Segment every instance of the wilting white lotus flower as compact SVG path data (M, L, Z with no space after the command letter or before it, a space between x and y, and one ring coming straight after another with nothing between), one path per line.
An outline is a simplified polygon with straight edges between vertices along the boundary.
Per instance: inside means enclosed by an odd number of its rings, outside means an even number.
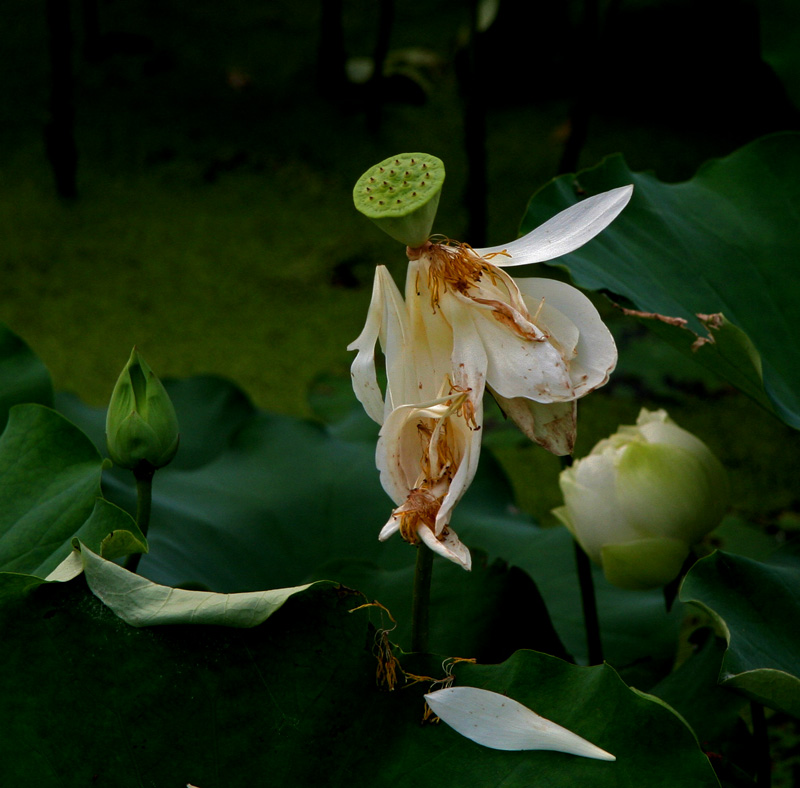
M482 417L483 374L472 366L454 370L449 367L453 344L452 332L428 334L428 326L421 317L416 300L405 302L386 269L381 265L376 271L372 300L367 323L361 335L349 348L359 350L352 369L355 390L369 415L382 426L376 453L376 461L384 488L398 506L378 536L383 541L398 531L410 543L423 542L432 550L467 569L471 567L470 553L448 525L453 509L472 481L479 460ZM379 340L386 357L387 383L385 398L381 393L375 372L374 357L375 343Z
M535 278L514 281L502 268L541 262L572 252L596 236L618 216L631 197L633 186L626 186L589 198L565 210L530 233L508 245L476 250L466 245L429 242L407 252L410 260L406 290L406 302L413 304L428 337L436 337L438 344L451 347L451 370L469 370L468 376L488 387L504 411L528 437L556 454L569 454L574 446L576 399L605 384L618 359L614 341L591 302L576 287L557 281Z
M572 285L545 279L514 280L500 268L550 260L579 248L612 222L631 198L631 185L583 200L562 212L532 232L507 246L474 251L470 246L426 241L421 247L409 248L405 301L384 266L377 267L366 327L348 349L359 351L351 369L355 392L369 416L383 426L376 456L383 486L398 506L379 537L384 539L398 530L408 542L422 540L434 550L469 569L469 554L449 527L451 513L473 478L479 458L483 392L487 385L505 412L530 438L556 454L571 453L575 437L576 400L606 382L618 359L614 341L591 302ZM386 360L387 385L384 397L375 372L375 346L379 341Z
M546 750L562 752L600 760L615 761L615 757L567 729L542 717L523 705L504 695L473 687L452 687L435 691L424 696L433 713L463 736L485 747L500 750Z

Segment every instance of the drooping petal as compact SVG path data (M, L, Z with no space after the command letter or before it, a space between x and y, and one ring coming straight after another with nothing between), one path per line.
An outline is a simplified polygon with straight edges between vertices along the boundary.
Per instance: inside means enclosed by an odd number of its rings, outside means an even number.
M515 281L531 314L539 312L537 323L548 331L558 344L569 350L569 371L576 395L580 397L606 383L617 362L617 349L613 338L594 305L580 290L566 283L542 278L523 278ZM574 333L577 329L577 342L574 341Z
M576 437L576 424L577 402L538 403L520 397L511 399L503 397L492 390L492 395L508 418L512 419L519 429L530 439L555 455L562 456L572 454Z
M427 403L403 405L392 410L386 418L380 432L376 452L376 464L380 474L381 483L384 489L398 506L405 501L410 490L419 484L424 449L418 429L419 422L423 419L439 419L446 410L447 396Z
M455 532L451 528L442 536L437 537L430 529L423 527L419 529L418 534L423 543L434 552L443 557L458 564L467 571L471 571L471 555L468 549L459 539Z
M460 457L457 471L450 482L449 487L436 518L435 533L438 538L449 525L453 510L466 492L474 477L478 466L482 439L483 405L482 398L473 403L472 423L468 422L463 414L451 420L459 448Z
M426 272L418 261L410 261L408 268L406 286L406 305L408 313L410 363L416 372L415 377L410 377L405 402L424 402L440 395L441 382L451 369L451 355L454 339L452 327L442 310L433 310Z
M602 231L619 215L631 198L633 186L629 185L587 198L564 210L526 235L504 246L497 246L475 250L481 257L491 254L507 253L492 259L494 264L504 268L541 262L554 259L578 249Z
M452 687L435 691L424 696L432 710L438 717L463 736L485 747L500 750L546 750L563 752L599 760L614 761L615 757L567 729L537 714L525 706L506 696L486 690L472 687Z
M403 388L407 367L405 360L406 335L408 331L402 297L385 266L377 266L366 323L359 337L350 344L347 349L358 351L351 368L354 392L370 417L379 424L383 423L385 405L377 379L375 367L375 345L380 339L387 361L387 374L390 387Z
M430 528L423 526L418 529L417 534L420 540L431 550L441 556L460 565L467 571L471 570L471 555L468 548L460 541L456 533L449 527L443 536L437 537ZM379 532L379 541L385 541L400 530L400 516L393 513L389 520Z
M469 391L471 402L476 403L481 402L486 382L486 372L488 364L487 352L470 313L469 304L463 304L459 298L446 299L452 306L449 311L453 332L451 356L451 377L453 384L463 391Z
M523 316L513 314L510 306L502 321L497 317L498 313L493 305L479 303L455 293L454 298L463 302L459 306L462 311L466 307L487 358L486 383L503 396L508 398L523 397L544 403L572 400L575 395L567 366L558 349L548 342L546 336Z
M468 569L472 566L469 552L449 527L452 510L466 491L476 471L480 449L480 429L482 422L482 402L473 403L469 398L469 392L448 390L447 394L428 403L399 406L388 415L381 430L376 455L376 463L380 472L382 485L398 506L380 533L379 540L385 540L399 530L406 541L414 542L421 539L434 551Z
M400 530L400 518L393 513L392 515L379 533L378 537L379 541L385 541Z

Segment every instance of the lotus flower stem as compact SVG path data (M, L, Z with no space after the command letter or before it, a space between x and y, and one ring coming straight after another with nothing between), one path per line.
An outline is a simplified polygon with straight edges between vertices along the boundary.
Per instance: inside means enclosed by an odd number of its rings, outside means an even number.
M581 593L584 621L587 639L588 659L590 665L602 664L604 662L594 584L590 559L580 545L575 540L575 556Z
M419 652L427 651L429 640L429 613L433 558L433 552L423 543L419 543L417 547L418 551L416 561L413 587L412 610L412 628L411 645L412 651Z
M763 704L751 700L750 706L753 731L756 767L756 788L771 788L771 764L768 734Z
M142 533L146 538L150 518L152 499L152 483L156 468L149 463L141 463L133 472L136 480L137 498L136 523ZM142 553L136 553L128 557L124 567L131 572L136 573Z

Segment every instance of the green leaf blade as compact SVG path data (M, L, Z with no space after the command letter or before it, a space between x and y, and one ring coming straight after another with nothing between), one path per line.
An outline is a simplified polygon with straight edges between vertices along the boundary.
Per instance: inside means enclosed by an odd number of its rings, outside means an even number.
M682 601L696 604L709 612L723 627L729 644L720 673L720 682L761 703L800 717L800 672L796 656L800 651L800 636L797 627L786 624L800 619L800 587L797 582L800 572L797 544L789 544L764 563L718 551L697 563L685 578L680 595Z
M15 406L10 413L8 425L0 440L0 477L4 479L0 492L0 570L36 574L49 572L69 551L68 542L90 515L100 491L101 460L96 450L81 432L56 412L42 406L32 404Z
M2 626L18 634L0 653L0 693L16 717L0 743L0 760L10 784L23 784L34 774L38 788L109 780L120 788L139 788L141 784L213 786L223 779L228 788L247 788L268 778L276 784L311 785L323 775L332 788L372 785L382 788L433 788L445 783L470 788L506 788L643 785L649 788L713 788L719 784L689 729L666 707L627 688L610 667L579 668L543 654L524 650L500 665L457 665L456 684L501 691L617 755L614 764L553 752L502 752L481 747L442 725L421 725L427 681L390 692L375 686L375 633L360 595L321 584L294 596L264 624L247 629L210 626L129 627L94 597L81 577L69 584L49 584L2 616ZM420 663L425 672L439 669L439 658Z
M591 195L630 182L636 187L630 204L618 219L594 241L560 260L580 287L605 290L633 304L637 310L657 316L685 319L687 328L704 338L708 335L701 316L721 314L745 335L759 358L741 350L742 340L726 335L725 365L713 359L711 365L727 377L736 385L749 380L750 395L759 366L763 377L764 401L790 426L800 429L800 319L796 307L800 294L800 282L794 272L800 249L795 228L800 202L800 134L786 133L762 138L725 158L707 163L688 183L664 184L651 175L631 172L620 157L613 157L576 177L581 189ZM563 176L534 196L522 225L523 232L575 201L575 176ZM702 363L707 362L702 346L695 357ZM683 346L687 351L693 339L689 333Z

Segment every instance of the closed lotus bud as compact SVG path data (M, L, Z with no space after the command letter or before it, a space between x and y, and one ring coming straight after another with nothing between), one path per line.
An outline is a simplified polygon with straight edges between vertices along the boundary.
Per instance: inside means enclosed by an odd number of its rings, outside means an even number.
M678 576L691 547L718 525L727 507L729 488L725 469L701 440L672 422L664 410L652 412L642 408L635 426L623 426L612 436L599 442L588 456L561 472L560 484L565 504L553 512L564 523L592 560L601 565L610 583L627 589L647 589L664 585Z
M114 388L108 410L106 422L106 437L109 454L115 465L133 470L148 465L155 469L167 465L174 457L179 445L179 427L173 404L158 377L134 348L131 355Z

